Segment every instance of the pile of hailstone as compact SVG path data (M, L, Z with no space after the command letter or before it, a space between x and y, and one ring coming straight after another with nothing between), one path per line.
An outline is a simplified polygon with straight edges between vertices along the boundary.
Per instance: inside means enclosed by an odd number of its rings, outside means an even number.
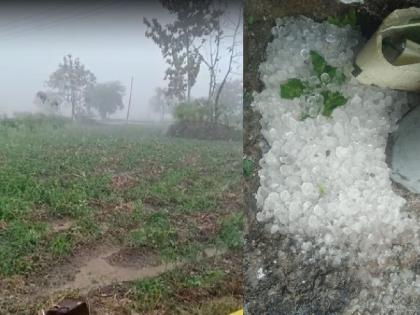
M395 131L397 121L407 109L407 98L405 93L360 84L351 75L355 54L363 44L360 34L349 26L341 28L326 22L317 23L306 17L278 19L272 31L274 39L267 48L267 59L260 67L260 73L266 89L255 95L253 105L262 115L262 132L270 147L260 161L260 185L256 197L260 211L257 215L258 221L267 223L273 233L279 232L290 235L300 241L301 251L321 256L337 264L345 260L357 266L372 264L385 269L391 258L399 253L394 252L393 244L413 243L413 247L418 249L417 223L402 211L406 201L394 193L391 187L390 172L385 160L385 150L388 133ZM311 102L311 98L322 100L322 95L316 94L309 97L281 98L279 91L281 85L293 77L309 83L313 78L313 67L310 61L309 51L314 51L325 58L329 65L341 70L347 78L343 84L327 83L328 89L339 92L348 101L342 106L335 108L329 117L319 114L302 120L302 111L310 111L312 106L319 106L319 102ZM413 274L407 286L415 294L420 293L420 275ZM381 286L381 278L375 284ZM319 113L319 107L312 112Z

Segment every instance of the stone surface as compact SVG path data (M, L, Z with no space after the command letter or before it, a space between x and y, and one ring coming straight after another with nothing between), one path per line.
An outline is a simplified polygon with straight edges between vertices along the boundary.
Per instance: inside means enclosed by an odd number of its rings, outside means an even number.
M392 172L391 176L394 181L402 185L413 193L420 193L420 106L412 110L403 117L399 123L398 129L392 134L392 141L391 164Z

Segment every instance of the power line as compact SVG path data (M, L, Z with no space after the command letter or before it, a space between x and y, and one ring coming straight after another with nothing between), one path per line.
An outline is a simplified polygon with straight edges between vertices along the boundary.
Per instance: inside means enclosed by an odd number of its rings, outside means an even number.
M24 26L30 23L22 23L25 22L29 22L32 20L38 20L41 18L50 16L59 9L60 10L65 6L69 7L68 6L72 4L68 2L66 3L61 3L61 5L53 7L49 7L42 9L41 6L39 11L38 9L37 14L32 13L21 16L20 15L18 20L15 20L0 27L0 32L2 31L6 31L13 30L17 27Z
M95 15L97 12L112 6L119 6L125 4L124 2L120 1L112 1L106 5L100 6L88 11L82 11L86 14L78 15L73 15L62 18L40 25L36 28L31 27L30 29L23 30L20 32L16 32L8 34L3 34L7 36L3 38L2 37L1 41L13 40L17 38L21 35L24 35L29 33L33 33L34 31L47 30L52 28L55 26L61 25L65 22L74 21L86 18Z
M28 28L20 30L19 28L14 31L10 32L0 33L0 37L5 35L5 39L13 38L16 35L25 34L23 33L32 32L38 30L47 29L51 26L57 25L63 21L70 20L75 19L73 18L83 17L87 14L88 16L92 13L107 7L110 5L114 4L115 0L111 0L105 5L100 6L86 12L86 8L79 8L79 10L73 11L73 14L62 17L61 16L45 21L42 23L34 25L34 23L22 23L19 25Z

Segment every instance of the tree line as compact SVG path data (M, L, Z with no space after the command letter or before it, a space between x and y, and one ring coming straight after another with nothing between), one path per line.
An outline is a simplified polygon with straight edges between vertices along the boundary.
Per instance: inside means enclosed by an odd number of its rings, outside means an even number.
M125 93L125 87L118 81L98 83L94 74L83 65L78 58L73 58L70 54L63 57L63 61L59 65L57 70L51 74L46 84L49 90L45 91L39 91L36 96L36 102L41 106L50 111L59 111L59 106L63 104L70 107L71 111L71 116L73 120L93 116L95 111L102 119L106 119L109 115L124 107L123 101L123 97Z
M150 100L149 105L158 112L163 120L169 111L178 119L195 119L234 125L240 124L242 113L242 80L231 80L236 64L242 60L240 49L242 42L240 36L242 13L240 9L234 16L226 14L228 6L227 2L212 0L193 1L159 0L161 4L174 18L173 23L163 24L156 18L144 18L143 22L147 28L144 36L151 39L160 49L167 66L164 76L168 86L155 89L155 94ZM74 58L69 53L62 61L46 83L48 91L38 91L36 100L39 105L57 112L63 104L71 109L71 118L76 119L97 114L104 119L124 107L123 100L125 89L119 81L101 83L97 82L95 75L84 66L78 58ZM191 94L192 88L196 83L198 74L203 67L207 70L209 75L208 92L206 97L194 99Z

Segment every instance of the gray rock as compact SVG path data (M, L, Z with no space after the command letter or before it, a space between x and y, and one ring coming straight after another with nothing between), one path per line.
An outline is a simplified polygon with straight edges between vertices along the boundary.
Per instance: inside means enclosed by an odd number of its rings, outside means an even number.
M391 136L392 147L390 152L391 158L390 162L392 171L391 178L395 181L414 193L420 193L420 107L416 107L406 114L400 121L398 128Z

